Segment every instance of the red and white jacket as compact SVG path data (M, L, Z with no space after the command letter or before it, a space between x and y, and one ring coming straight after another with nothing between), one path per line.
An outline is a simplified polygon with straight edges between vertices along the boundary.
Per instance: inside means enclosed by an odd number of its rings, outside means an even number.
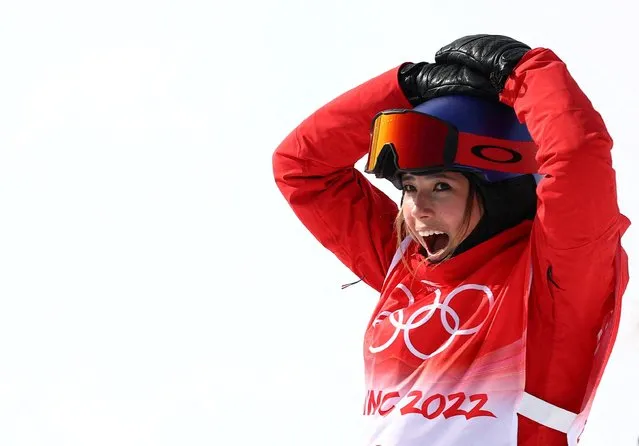
M618 210L615 175L611 161L612 141L601 118L570 75L564 63L551 51L540 47L526 53L510 77L500 99L514 108L520 120L525 122L538 148L539 172L545 175L538 187L538 211L534 221L526 221L437 266L427 264L410 238L397 246L393 223L398 211L397 204L369 182L353 165L368 152L370 122L379 110L410 107L397 82L397 67L343 94L304 120L280 145L272 156L276 183L302 223L353 272L382 294L365 335L364 352L367 389L363 411L371 425L370 446L465 445L574 445L582 431L617 332L621 299L628 280L627 257L619 241L630 223Z

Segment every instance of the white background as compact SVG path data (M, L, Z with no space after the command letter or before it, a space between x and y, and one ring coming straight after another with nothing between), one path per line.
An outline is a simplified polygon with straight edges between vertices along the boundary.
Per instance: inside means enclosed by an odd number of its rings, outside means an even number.
M636 17L623 0L567 5L558 1L272 1L3 1L0 7L0 446L53 445L358 445L363 398L362 337L377 295L363 283L340 291L340 285L357 279L303 229L274 185L270 158L276 146L303 118L338 94L405 61L432 60L437 49L460 36L482 32L510 35L531 45L550 47L560 55L604 118L615 141L614 157L621 209L632 221L639 221L639 208L633 195L637 185L637 80ZM626 294L621 333L581 444L586 445L634 445L639 432L638 385L639 315L635 284L632 280ZM638 243L634 225L624 237L634 277ZM397 192L376 180L376 184L393 195Z

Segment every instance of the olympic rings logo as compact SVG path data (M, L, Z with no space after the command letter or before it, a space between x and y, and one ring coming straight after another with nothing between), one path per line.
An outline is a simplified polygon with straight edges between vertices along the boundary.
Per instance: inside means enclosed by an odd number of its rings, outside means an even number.
M388 317L390 322L395 328L394 332L386 342L377 346L369 346L369 351L374 354L383 351L395 342L401 332L403 332L403 339L409 351L418 358L425 360L433 357L444 351L453 341L456 336L471 335L477 332L483 324L485 320L474 327L461 329L462 324L459 315L450 305L451 301L456 297L469 290L481 291L487 300L489 305L488 312L490 312L494 304L494 297L492 292L487 286L474 284L467 284L456 288L445 297L444 301L440 302L442 293L439 288L435 288L435 298L432 304L425 305L416 311L404 322L404 309L399 309L392 313L388 311L381 312L373 323L373 327ZM440 320L443 327L450 336L442 345L430 354L423 353L414 346L410 338L410 331L422 326L431 320L436 311L440 309ZM409 289L402 284L396 286L406 295L409 305L413 304L415 300ZM420 281L428 285L434 285L428 281ZM453 323L449 322L449 317Z

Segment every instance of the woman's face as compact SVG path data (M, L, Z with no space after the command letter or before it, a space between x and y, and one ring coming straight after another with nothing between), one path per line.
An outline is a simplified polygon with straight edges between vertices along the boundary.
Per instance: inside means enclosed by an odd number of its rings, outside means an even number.
M445 259L472 231L480 220L482 213L478 200L475 196L468 211L469 180L462 174L457 172L439 172L434 174L424 175L403 174L402 181L404 194L402 208L402 214L410 234L421 242L428 254L428 260L433 263Z

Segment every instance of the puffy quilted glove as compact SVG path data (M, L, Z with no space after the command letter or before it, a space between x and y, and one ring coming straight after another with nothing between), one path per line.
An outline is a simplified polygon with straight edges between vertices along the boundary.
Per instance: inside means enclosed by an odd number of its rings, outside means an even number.
M525 44L506 36L481 34L462 37L443 47L436 54L435 61L439 64L460 64L484 74L491 82L498 93L502 91L508 77L525 53L531 49Z
M495 88L490 82L487 76L462 64L434 64L422 62L416 64L406 63L399 69L399 83L406 97L412 105L416 106L428 100L436 97L454 94L465 94L498 100L498 94Z

